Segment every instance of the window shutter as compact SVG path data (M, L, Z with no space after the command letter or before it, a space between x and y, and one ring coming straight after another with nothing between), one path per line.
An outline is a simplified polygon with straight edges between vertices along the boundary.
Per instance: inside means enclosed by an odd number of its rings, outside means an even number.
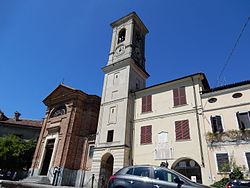
M149 96L143 96L142 99L142 113L147 112L153 111L152 110L152 95L147 95Z
M183 122L182 120L182 125L183 139L190 139L189 128L189 124L188 120L184 120Z
M145 126L141 127L141 144L145 144L152 143L152 127L150 124L149 126Z
M240 113L239 112L235 115L237 115L237 117L239 125L239 129L243 130L246 129L250 128L250 121L249 112L246 112Z
M216 118L212 116L211 115L210 120L211 120L212 132L215 133L217 132L216 122Z
M148 95L147 98L147 111L152 111L152 104L151 106L152 102L152 95Z
M147 96L143 96L142 99L142 113L145 112L146 112L146 107L147 109L146 102L147 101L146 98Z
M174 107L175 106L179 105L179 95L178 88L177 88L173 90L174 103Z
M176 140L181 140L190 139L189 123L189 121L187 120L183 120L181 121L176 121L175 124Z
M151 134L152 134L151 130L151 126L147 126L146 129L146 139L145 137L146 141L145 139L146 143L151 143Z
M145 133L145 127L141 127L141 144L144 143Z
M181 124L181 121L176 121L175 124L176 140L181 140L182 138Z
M185 87L178 88L180 89L179 95L180 93L180 104L186 104L186 100Z
M223 131L222 123L221 118L221 116L216 116L217 129L219 133L222 133Z

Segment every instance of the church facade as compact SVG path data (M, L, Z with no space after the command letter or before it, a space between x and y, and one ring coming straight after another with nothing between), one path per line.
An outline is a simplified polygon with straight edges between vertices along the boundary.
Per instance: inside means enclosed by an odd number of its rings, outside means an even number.
M108 62L102 69L104 73L104 80L101 100L98 96L88 95L82 92L60 84L44 101L48 108L32 165L32 175L47 175L52 183L53 177L53 170L56 166L61 168L59 184L64 185L106 187L109 177L124 166L145 164L158 165L162 162L168 162L169 167L185 175L194 181L209 185L227 175L233 167L230 162L234 159L236 165L245 167L245 174L249 173L250 163L250 137L249 133L250 127L249 105L250 97L250 81L211 89L204 73L198 73L186 76L152 86L146 88L146 81L149 76L146 70L145 55L145 40L148 30L136 13L132 12L112 23L112 39ZM225 135L229 135L228 130L236 137L225 140Z

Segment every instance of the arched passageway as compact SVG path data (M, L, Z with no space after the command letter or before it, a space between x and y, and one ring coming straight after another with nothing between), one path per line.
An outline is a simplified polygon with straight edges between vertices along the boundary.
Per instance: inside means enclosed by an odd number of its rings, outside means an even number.
M187 158L182 158L180 159L179 159L173 164L171 168L187 177L192 180L196 180L196 182L201 183L202 183L202 180L201 169L199 165L195 160Z
M101 165L99 177L99 186L97 187L102 188L106 188L108 183L109 178L112 174L113 172L113 168L114 158L110 153L106 153L106 154L102 156L101 163Z

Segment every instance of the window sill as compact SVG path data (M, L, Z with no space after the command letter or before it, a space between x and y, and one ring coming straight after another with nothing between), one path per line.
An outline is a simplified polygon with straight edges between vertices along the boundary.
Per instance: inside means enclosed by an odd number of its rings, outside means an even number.
M141 115L151 113L154 111L150 110L152 111L141 112Z
M189 139L184 139L176 140L176 142L180 142L191 141L190 137Z
M186 104L182 104L174 106L173 107L173 108L177 108L185 106L188 106L187 102Z
M149 143L140 143L140 145L149 145L153 143L151 142Z

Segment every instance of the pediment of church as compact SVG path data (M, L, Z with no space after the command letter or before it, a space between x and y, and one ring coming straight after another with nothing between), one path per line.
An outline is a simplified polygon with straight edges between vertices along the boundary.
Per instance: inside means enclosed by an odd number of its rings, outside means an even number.
M75 94L77 94L75 93L79 91L63 84L60 84L57 88L48 95L43 101L46 105L48 105L50 104L54 101L63 100L67 98L69 97L67 96L71 96Z

